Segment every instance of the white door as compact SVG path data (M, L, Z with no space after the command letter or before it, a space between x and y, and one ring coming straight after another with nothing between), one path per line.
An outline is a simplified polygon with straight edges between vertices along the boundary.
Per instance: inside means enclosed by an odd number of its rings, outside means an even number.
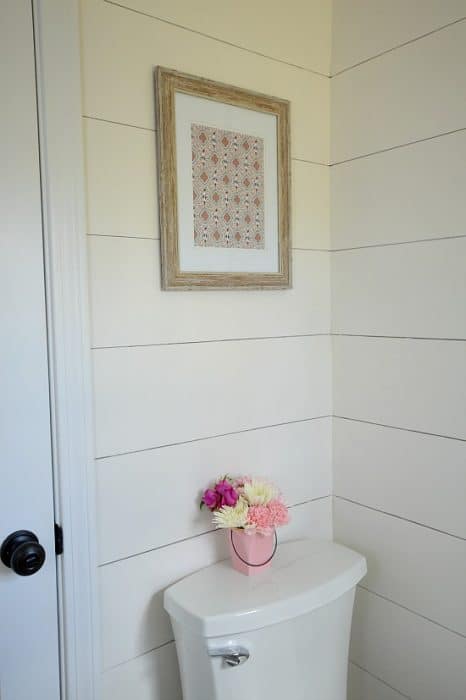
M60 700L56 565L54 537L54 516L44 272L33 28L31 0L0 0L0 364L0 545L13 533L24 530L34 534L23 534L3 546L0 567L0 700ZM42 553L46 559L40 567Z

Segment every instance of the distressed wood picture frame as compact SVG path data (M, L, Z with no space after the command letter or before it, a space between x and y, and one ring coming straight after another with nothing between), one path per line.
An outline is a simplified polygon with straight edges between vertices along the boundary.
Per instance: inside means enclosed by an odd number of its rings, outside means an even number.
M237 288L268 289L290 288L291 284L290 259L290 106L288 101L182 73L162 67L156 67L155 78L161 245L162 288L166 290Z

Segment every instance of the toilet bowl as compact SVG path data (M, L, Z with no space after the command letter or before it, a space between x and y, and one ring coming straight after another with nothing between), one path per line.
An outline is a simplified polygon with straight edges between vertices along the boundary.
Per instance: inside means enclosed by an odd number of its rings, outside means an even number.
M355 587L367 571L364 556L335 543L309 540L301 540L280 545L273 567L252 578L244 576L233 569L227 560L201 570L168 588L165 593L164 603L173 625L179 663L184 700L345 700L349 642Z

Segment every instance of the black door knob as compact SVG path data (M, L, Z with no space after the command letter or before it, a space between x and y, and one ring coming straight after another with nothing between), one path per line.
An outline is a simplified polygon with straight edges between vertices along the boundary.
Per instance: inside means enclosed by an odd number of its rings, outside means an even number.
M30 531L20 530L9 535L4 541L1 547L0 554L0 558L4 565L10 568L17 574L23 576L28 576L36 573L42 566L46 558L46 554L36 535Z

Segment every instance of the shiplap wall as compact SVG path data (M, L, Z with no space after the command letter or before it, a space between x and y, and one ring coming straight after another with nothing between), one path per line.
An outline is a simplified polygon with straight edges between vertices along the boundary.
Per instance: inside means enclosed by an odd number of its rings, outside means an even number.
M228 4L205 0L200 4L162 0L82 0L83 129L85 139L95 407L97 506L103 686L102 700L179 700L181 696L171 627L162 607L162 591L171 582L226 555L223 536L212 532L209 517L198 512L200 490L211 477L228 470L271 475L282 487L292 510L292 523L282 531L282 538L310 535L332 537L330 281L329 240L329 118L330 1L291 0L285 5L258 0ZM156 181L153 69L158 64L291 100L292 124L292 194L293 290L280 291L161 292Z
M367 555L369 572L357 593L350 657L349 700L463 700L466 696L466 514L466 202L466 20L466 1L458 0L416 2L412 0L338 0L334 3L331 156L332 311L334 378L334 537Z

